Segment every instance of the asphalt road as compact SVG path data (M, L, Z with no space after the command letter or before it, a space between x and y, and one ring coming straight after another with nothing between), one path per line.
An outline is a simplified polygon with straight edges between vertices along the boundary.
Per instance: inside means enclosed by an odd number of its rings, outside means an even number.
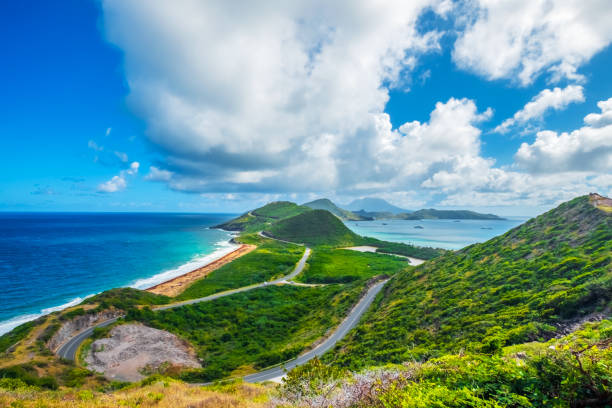
M64 358L72 360L75 360L77 351L82 342L93 334L94 329L107 326L115 322L119 318L114 318L105 321L97 325L87 329L81 332L60 346L56 352L56 353L60 358Z
M226 291L221 292L204 297L171 304L155 308L152 310L164 310L176 308L187 305L210 301L223 297L271 285L280 284L291 284L291 280L303 271L307 260L311 253L311 248L306 248L303 255L292 272L285 276L272 281L261 283ZM114 318L98 324L79 333L60 346L56 352L59 357L74 360L76 359L76 353L80 345L88 338L92 335L94 329L100 327L104 327L115 322L119 318Z
M333 348L358 322L388 280L384 280L371 287L349 314L329 337L315 348L296 358L283 364L244 377L244 381L255 383L274 379L284 376L286 372L297 366L304 364L316 356L320 356ZM234 294L270 285L289 282L302 271L311 252L307 247L302 257L292 272L288 275L273 281L249 286L218 293L205 297L159 307L154 310L165 310L201 302L209 301ZM56 352L59 357L75 360L77 351L82 342L91 336L95 328L108 326L116 321L120 316L98 324L78 334L60 346Z
M370 288L364 297L358 303L344 320L333 333L332 335L314 349L286 363L260 372L245 376L244 380L252 383L265 381L282 377L286 372L297 366L304 364L316 356L320 356L333 348L337 342L343 338L359 321L361 317L369 307L378 293L387 281L387 280L378 283Z

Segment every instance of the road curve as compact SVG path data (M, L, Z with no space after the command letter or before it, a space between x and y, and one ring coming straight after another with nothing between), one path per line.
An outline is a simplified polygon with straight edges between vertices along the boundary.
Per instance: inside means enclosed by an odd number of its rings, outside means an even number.
M333 348L339 340L341 340L359 321L361 317L369 307L375 298L387 281L388 280L384 280L371 287L349 314L331 335L322 343L315 348L296 358L281 365L252 374L243 377L244 381L255 383L275 379L281 377L288 371L307 362L316 356L320 356Z
M77 351L79 347L84 340L88 338L92 335L95 328L99 328L107 326L115 322L119 318L117 317L105 321L87 329L79 333L60 346L57 350L56 353L59 357L71 360L75 360Z
M311 248L306 248L302 256L291 273L275 280L252 285L221 292L204 297L171 304L154 308L155 311L171 309L187 305L210 301L223 297L271 285L290 283L293 278L303 271L307 260L311 253ZM119 317L113 319L107 320L83 331L79 333L61 345L55 352L60 357L75 361L77 351L82 342L91 336L95 328L104 327L114 323Z

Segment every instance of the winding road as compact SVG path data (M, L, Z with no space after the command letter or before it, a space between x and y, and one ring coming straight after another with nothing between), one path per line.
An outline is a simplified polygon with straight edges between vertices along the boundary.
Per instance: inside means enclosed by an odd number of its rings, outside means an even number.
M385 280L373 285L331 335L315 348L301 355L294 359L280 365L243 377L244 381L253 383L266 381L276 379L284 376L286 372L297 366L304 364L313 358L322 355L333 348L339 340L341 340L359 321L361 317L369 307L375 298L387 281Z
M316 347L294 359L277 366L243 377L245 381L255 383L280 378L289 370L327 352L353 328L368 308L387 281L383 280L371 287L332 334ZM292 284L292 279L302 272L311 253L311 248L306 248L302 256L291 273L275 280L221 292L204 297L157 307L152 310L164 310L176 308L187 305L210 301L223 297L275 284ZM77 334L64 343L55 351L60 358L75 360L77 352L81 344L93 334L94 329L108 326L123 316L104 321ZM276 239L264 235L260 235L265 238Z
M306 248L302 256L291 273L275 280L270 281L216 293L208 296L175 303L153 308L153 310L165 310L198 303L210 301L223 297L271 285L282 284L292 284L292 279L302 272L305 266L307 260L311 253L311 248ZM119 317L107 320L80 332L58 347L56 354L61 358L69 359L74 361L79 347L83 342L92 335L95 328L99 328L107 326L115 322Z

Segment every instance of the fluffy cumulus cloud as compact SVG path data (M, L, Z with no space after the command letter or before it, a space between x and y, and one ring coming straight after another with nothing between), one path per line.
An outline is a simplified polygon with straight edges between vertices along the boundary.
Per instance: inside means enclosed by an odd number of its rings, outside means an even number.
M594 128L598 128L607 126L612 124L612 97L607 100L598 102L597 106L601 109L601 113L592 113L586 116L584 120L586 124Z
M494 201L492 195L509 200L552 200L541 190L543 170L529 164L546 150L539 145L573 145L572 137L599 146L602 139L585 133L597 133L610 122L610 101L601 104L601 113L588 116L579 136L544 135L517 152L517 167L499 168L493 159L481 154L481 123L492 118L492 110L460 96L437 102L427 121L410 121L394 129L385 108L392 88L406 88L422 54L439 51L442 32L416 30L418 19L427 10L450 20L456 7L477 4L470 18L457 24L466 29L458 35L453 56L457 64L491 78L507 78L517 74L521 83L529 83L543 71L578 80L577 68L610 41L610 16L593 11L603 2L542 1L457 3L446 0L389 1L239 2L183 0L179 2L123 0L103 0L104 27L107 38L124 51L126 77L130 88L128 102L147 122L147 136L164 157L148 170L147 180L166 183L174 190L231 197L254 194L266 197L294 193L304 196L328 191L340 197L380 194L411 207L442 191L449 206L462 199ZM536 119L551 109L560 109L583 98L581 85L542 91L502 127L509 127ZM572 179L571 189L555 188L561 195L584 191L585 186L604 184L606 179L575 171L575 166L559 159L570 176L559 177L559 181ZM127 170L100 186L99 190L110 192L125 189Z
M561 110L566 108L569 104L577 102L584 102L583 86L577 85L570 85L565 88L556 87L553 89L546 89L542 91L537 95L520 110L515 113L512 118L508 118L494 129L495 132L506 133L515 125L523 125L532 120L541 119L548 110Z
M108 0L103 2L106 36L125 51L125 70L130 89L129 103L148 121L148 138L166 153L165 178L173 189L189 191L286 191L291 190L320 191L337 188L343 181L345 168L355 168L354 180L369 169L355 164L372 160L367 148L370 143L376 144L378 122L387 101L389 89L402 84L403 73L411 70L422 53L439 50L440 32L419 33L415 28L418 17L426 8L444 14L453 6L448 1L428 0L382 4L370 1L321 2L204 2L187 0L183 2Z
M542 131L537 133L536 140L531 144L523 143L516 154L515 158L518 166L531 172L540 173L555 173L567 171L586 172L590 171L608 174L612 171L612 121L610 121L610 113L612 109L611 99L597 103L602 112L590 114L585 117L585 126L571 132L558 133L553 131Z
M608 0L516 0L512 1L486 0L477 0L468 3L470 9L464 11L471 12L471 17L464 21L465 30L461 31L455 45L453 59L462 67L480 74L490 79L501 79L516 78L520 84L527 85L544 72L549 72L552 82L565 78L576 80L584 79L576 70L596 53L606 47L612 40L612 9ZM471 9L476 4L476 10Z
M140 166L139 162L132 162L128 169L122 170L119 174L114 176L109 180L98 185L97 191L104 193L112 193L124 190L127 186L127 182L126 177L129 175L133 175L137 173Z

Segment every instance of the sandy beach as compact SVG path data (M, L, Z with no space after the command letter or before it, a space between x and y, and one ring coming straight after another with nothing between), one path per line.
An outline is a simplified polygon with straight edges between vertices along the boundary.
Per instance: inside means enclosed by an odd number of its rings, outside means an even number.
M243 244L239 248L204 266L149 288L146 291L157 294L175 297L181 293L194 282L206 276L213 271L230 262L254 250L256 247L255 245Z

